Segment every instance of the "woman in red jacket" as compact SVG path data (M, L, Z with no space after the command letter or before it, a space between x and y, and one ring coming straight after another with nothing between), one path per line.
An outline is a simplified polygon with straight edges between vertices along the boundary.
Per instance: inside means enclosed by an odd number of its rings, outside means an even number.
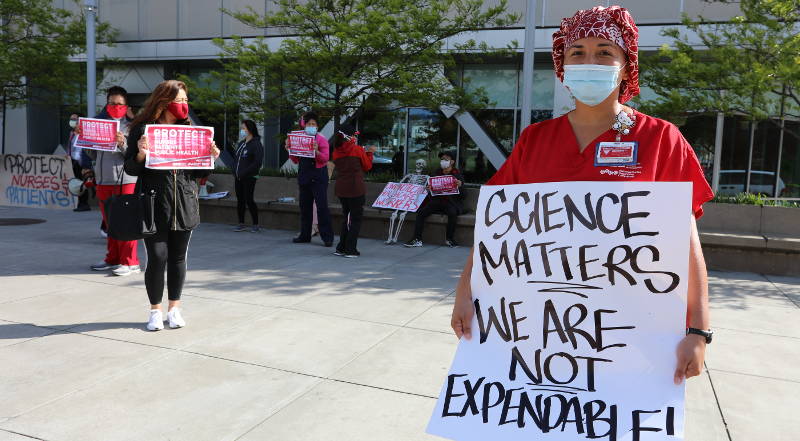
M365 200L364 172L369 171L372 167L373 155L376 150L376 146L371 146L366 149L356 143L356 133L351 126L343 126L336 135L334 143L333 160L336 167L337 177L335 183L335 192L341 203L343 212L343 220L339 242L336 248L335 255L350 258L358 257L357 242L363 214L363 207Z

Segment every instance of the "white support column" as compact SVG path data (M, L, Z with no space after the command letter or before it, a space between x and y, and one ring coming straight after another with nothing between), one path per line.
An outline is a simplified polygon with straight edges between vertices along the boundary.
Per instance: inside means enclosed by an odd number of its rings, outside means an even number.
M96 54L95 41L96 37L95 26L95 22L98 5L98 0L85 0L86 16L86 36L87 70L87 117L94 117L96 113Z
M720 171L723 139L724 127L724 114L718 111L717 116L716 123L715 144L713 160L712 185L712 189L715 194L718 192L719 186Z
M519 128L520 132L530 124L533 105L533 89L534 69L535 47L536 14L537 4L537 0L528 0L526 11L525 34L523 61L523 79L521 121Z

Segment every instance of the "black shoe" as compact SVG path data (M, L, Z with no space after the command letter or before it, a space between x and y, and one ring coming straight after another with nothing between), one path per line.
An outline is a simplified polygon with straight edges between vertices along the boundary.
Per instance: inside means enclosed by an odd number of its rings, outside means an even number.
M419 239L413 238L415 239L410 240L403 245L406 247L422 247L423 245L421 240Z
M453 239L447 239L446 242L445 242L448 247L453 248L457 247L460 245Z
M356 251L352 253L345 253L344 256L346 258L356 258L360 256L360 252Z
M304 239L300 237L296 237L292 239L293 244L294 243L308 243L311 241L309 237L309 239Z
M333 242L331 241L329 242L324 242L324 246L327 247L331 247L333 246Z
M88 206L79 206L76 208L72 210L75 212L80 212L91 211L91 208Z

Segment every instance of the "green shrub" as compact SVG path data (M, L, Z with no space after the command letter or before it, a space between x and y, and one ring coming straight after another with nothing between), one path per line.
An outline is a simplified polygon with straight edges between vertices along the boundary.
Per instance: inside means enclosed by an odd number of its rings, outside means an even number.
M721 203L725 203L747 205L773 206L790 207L800 207L800 203L796 201L787 201L779 200L777 201L760 194L744 193L740 193L734 196L722 196L718 195L713 198L711 202Z

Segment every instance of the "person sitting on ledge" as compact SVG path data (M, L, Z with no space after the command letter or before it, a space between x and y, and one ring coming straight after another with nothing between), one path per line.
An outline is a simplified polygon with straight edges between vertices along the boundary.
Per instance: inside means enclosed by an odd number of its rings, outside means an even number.
M446 244L450 247L457 247L458 245L454 238L455 229L458 215L462 213L463 209L462 201L463 197L459 190L459 194L445 195L431 195L417 213L415 222L414 235L411 240L404 244L407 247L422 247L422 237L425 220L432 214L437 213L447 215L448 220L446 230ZM439 156L441 168L437 169L433 176L452 175L456 180L456 185L460 188L463 183L463 177L460 171L454 167L455 161L455 154L451 152L441 152Z

